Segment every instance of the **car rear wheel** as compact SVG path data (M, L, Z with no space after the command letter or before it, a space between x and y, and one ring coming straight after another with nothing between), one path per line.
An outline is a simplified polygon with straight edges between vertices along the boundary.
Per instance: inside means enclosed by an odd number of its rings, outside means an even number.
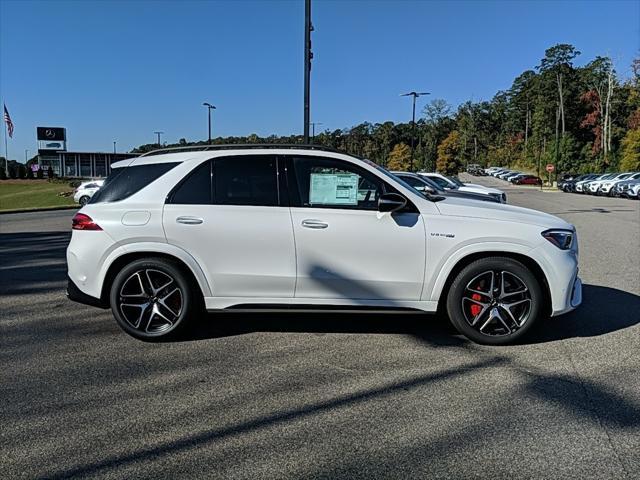
M448 293L447 310L449 317L457 330L470 339L478 343L493 345L507 344L516 341L528 332L542 312L543 295L539 282L531 271L522 263L508 257L490 257L475 261L464 268L455 278Z
M79 198L79 204L84 207L89 201L90 199L90 197L85 195Z
M116 276L111 287L110 296L110 305L116 321L125 332L137 338L150 341L175 337L187 327L188 321L197 304L194 291L188 279L176 263L160 258L149 258L134 261L122 269Z

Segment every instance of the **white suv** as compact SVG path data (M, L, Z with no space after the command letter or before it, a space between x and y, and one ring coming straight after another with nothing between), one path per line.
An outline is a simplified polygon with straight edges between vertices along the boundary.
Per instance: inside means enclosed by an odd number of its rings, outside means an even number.
M74 201L83 206L87 204L95 193L103 186L104 180L91 180L93 181L82 182L74 191L74 196L73 194Z
M74 216L72 237L67 252L70 299L111 309L119 325L134 337L151 340L179 334L201 311L260 305L370 307L417 310L427 312L446 311L455 327L470 339L486 344L502 344L521 338L539 317L561 315L581 303L581 282L577 275L578 249L575 228L559 218L532 210L497 203L423 195L373 162L317 147L277 146L230 146L148 155L116 163L103 188Z
M447 177L441 174L433 172L418 172L418 174L428 178L435 182L440 188L450 190L458 190L461 192L475 193L489 196L502 203L506 203L506 194L501 190L476 184L464 183L454 177Z

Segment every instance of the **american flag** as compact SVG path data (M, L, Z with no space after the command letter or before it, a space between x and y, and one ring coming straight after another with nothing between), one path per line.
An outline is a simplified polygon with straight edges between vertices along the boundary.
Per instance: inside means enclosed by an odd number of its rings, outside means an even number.
M7 125L7 129L9 137L12 138L14 129L14 125L11 119L8 111L6 105L4 105L4 120Z

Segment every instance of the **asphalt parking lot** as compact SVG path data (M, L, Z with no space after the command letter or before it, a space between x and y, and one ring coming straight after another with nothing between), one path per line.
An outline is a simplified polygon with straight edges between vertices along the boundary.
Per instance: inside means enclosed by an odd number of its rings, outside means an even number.
M207 315L191 338L181 342L153 344L139 342L121 332L109 312L73 304L65 299L65 250L73 211L0 215L0 354L2 358L0 477L206 478L640 478L640 201L538 191L534 188L513 187L492 178L473 178L476 182L506 188L510 203L554 213L578 226L585 303L575 312L542 322L525 344L498 348L474 345L455 334L444 320L417 314L340 313L318 312L252 313L232 312Z

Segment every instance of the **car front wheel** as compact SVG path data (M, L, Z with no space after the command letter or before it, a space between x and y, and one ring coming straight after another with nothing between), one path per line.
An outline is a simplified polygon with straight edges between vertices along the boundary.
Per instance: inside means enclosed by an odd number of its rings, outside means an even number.
M453 324L459 332L477 343L493 345L507 344L517 340L526 334L530 329L542 312L543 295L539 282L531 271L522 263L508 257L490 257L477 260L468 265L456 276L449 290L447 301L447 312Z
M184 330L197 302L189 281L176 263L160 258L149 258L137 260L124 267L116 276L111 287L110 296L110 305L114 316L119 326L129 334L137 338L150 341L175 337Z
M79 202L80 206L84 207L89 201L90 199L90 197L85 195L81 197L80 196Z

